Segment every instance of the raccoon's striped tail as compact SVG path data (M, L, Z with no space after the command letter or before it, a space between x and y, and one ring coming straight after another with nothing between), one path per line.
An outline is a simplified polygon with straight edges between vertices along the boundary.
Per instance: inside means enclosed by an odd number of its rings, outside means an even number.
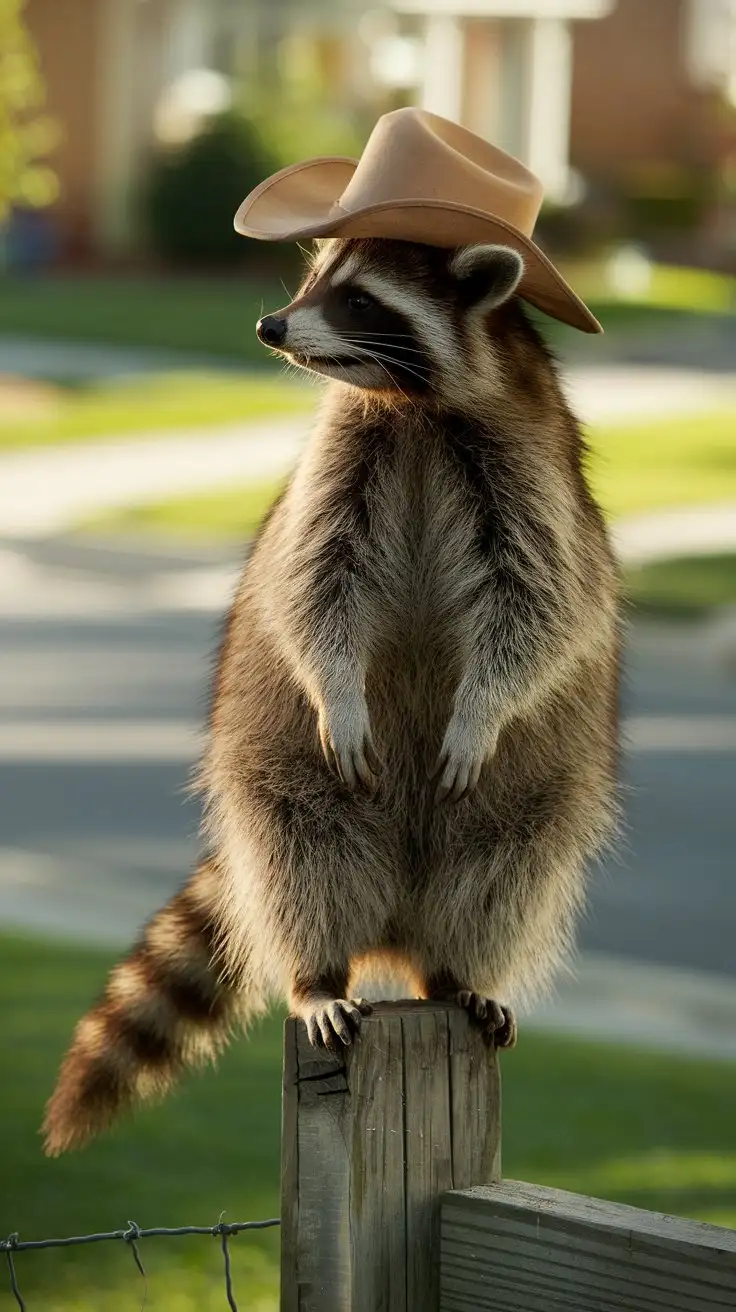
M215 914L219 877L214 863L205 860L182 889L150 921L132 952L112 971L101 1001L79 1021L47 1109L43 1129L47 1154L54 1156L85 1143L125 1111L144 1099L163 1095L185 1067L212 1060L227 1042L232 1027L260 1008L260 998L244 991L242 981L228 982L217 937Z

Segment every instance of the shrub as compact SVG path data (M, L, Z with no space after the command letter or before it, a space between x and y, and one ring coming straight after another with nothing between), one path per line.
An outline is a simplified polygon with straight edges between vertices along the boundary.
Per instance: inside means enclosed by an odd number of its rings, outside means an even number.
M228 111L210 119L203 130L183 145L160 153L152 162L143 198L143 217L148 236L156 252L171 262L213 266L240 263L252 255L253 243L248 243L233 231L233 218L239 204L252 188L278 167L252 123L236 112Z
M697 230L713 198L713 181L707 171L669 165L643 165L631 171L630 176L623 181L622 194L631 231L645 238L657 237L662 234L690 232Z

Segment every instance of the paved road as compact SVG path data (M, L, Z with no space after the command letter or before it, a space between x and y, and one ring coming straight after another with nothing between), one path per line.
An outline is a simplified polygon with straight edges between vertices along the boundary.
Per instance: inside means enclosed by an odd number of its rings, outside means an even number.
M0 919L115 940L126 939L189 870L197 850L198 809L185 790L196 752L196 731L205 713L208 668L217 644L219 617L189 588L176 590L197 565L204 585L219 561L84 552L47 543L22 546L4 557L6 584L0 599ZM629 648L625 700L630 744L625 773L628 835L619 856L596 874L582 946L605 954L736 976L736 679L698 632L637 633ZM151 578L169 581L168 593L150 589Z

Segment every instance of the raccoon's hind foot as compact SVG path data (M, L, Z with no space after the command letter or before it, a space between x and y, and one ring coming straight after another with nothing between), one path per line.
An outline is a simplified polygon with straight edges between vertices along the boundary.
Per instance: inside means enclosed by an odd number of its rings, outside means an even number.
M422 995L433 1001L454 1003L466 1010L472 1023L480 1029L487 1044L496 1048L510 1048L516 1045L517 1033L516 1019L511 1009L472 990L460 988L456 980L448 971L429 975Z
M360 1027L362 1017L370 1013L372 1007L362 999L350 999L339 996L348 989L348 970L337 970L297 975L290 992L291 1012L305 1022L310 1043L316 1048L323 1048L338 1053L351 1044Z
M370 1013L372 1007L361 999L334 999L316 1003L311 1011L302 1014L307 1026L308 1036L311 1044L316 1048L325 1048L332 1052L340 1052L343 1048L351 1045L360 1028L362 1017Z
M363 1016L369 1014L371 1007L360 998L337 997L327 1002L317 1002L314 1009L305 1017L307 1024L307 1033L313 1048L326 1048L330 1052L340 1052L344 1047L349 1048L358 1032Z
M511 1048L515 1046L517 1038L517 1025L513 1010L470 990L459 990L455 996L457 1003L468 1012L471 1022L479 1027L488 1044L497 1048Z

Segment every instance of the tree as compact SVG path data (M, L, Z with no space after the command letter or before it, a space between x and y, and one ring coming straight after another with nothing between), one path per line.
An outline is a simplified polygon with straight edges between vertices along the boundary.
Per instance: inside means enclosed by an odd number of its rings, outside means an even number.
M58 181L54 172L44 160L57 141L57 131L53 120L43 112L45 94L37 54L22 15L25 0L0 0L0 226L6 221L13 205L40 208L51 203L58 195Z

